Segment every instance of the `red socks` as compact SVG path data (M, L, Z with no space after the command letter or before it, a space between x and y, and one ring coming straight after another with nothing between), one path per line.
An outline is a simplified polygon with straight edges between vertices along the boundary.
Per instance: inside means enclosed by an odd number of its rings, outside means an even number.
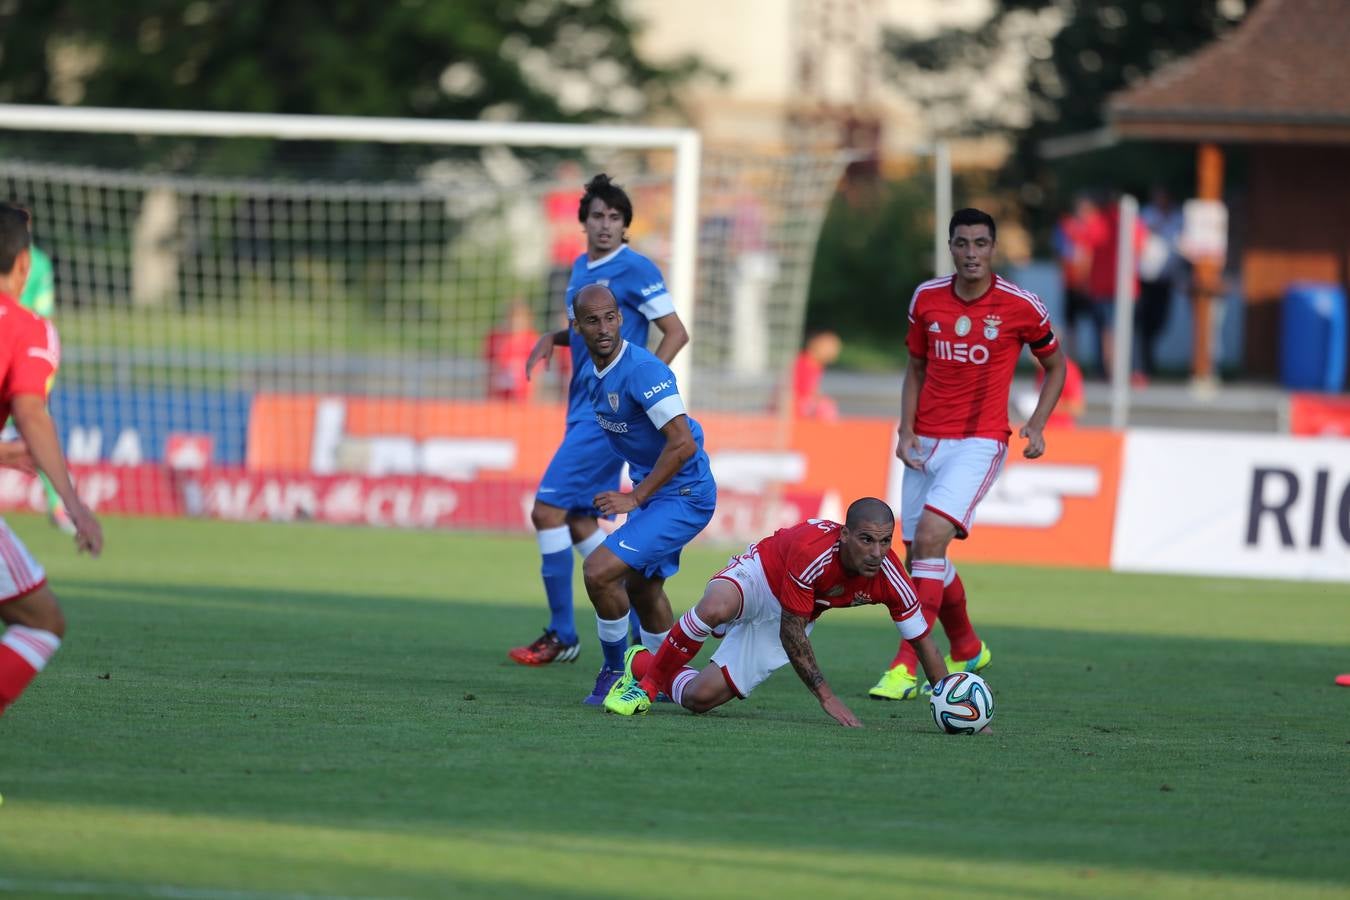
M669 681L668 685L664 683L656 686L663 691L677 704L683 705L682 701L684 690L687 686L698 674L698 670L685 665L679 669ZM631 663L632 675L642 683L653 670L658 656L644 650L634 654ZM655 700L655 694L649 691L649 697Z
M42 670L60 645L61 641L55 634L44 630L15 625L8 628L0 640L0 714L17 699L36 675Z
M640 653L635 655L633 661L633 674L639 681L642 688L654 699L657 693L663 691L670 695L671 682L683 667L696 656L703 644L711 635L711 628L701 621L694 610L688 610L670 630L654 658ZM639 659L650 659L650 663L644 663L647 669L642 675L638 674Z
M973 659L980 654L982 644L968 616L965 589L954 567L951 567L952 581L944 590L939 618L950 643L952 659L958 661Z
M912 577L921 609L927 623L931 627L938 617L943 600L943 580L946 568L946 560L941 558L917 559L912 562ZM918 669L917 655L910 642L901 639L898 651L890 667L904 664L911 673L917 673Z
M939 619L951 645L951 656L956 661L971 659L980 654L981 642L968 616L966 592L955 566L941 558L935 559L914 560L912 564L912 576L925 619L930 626ZM904 664L912 674L918 672L917 655L908 641L902 640L890 668Z

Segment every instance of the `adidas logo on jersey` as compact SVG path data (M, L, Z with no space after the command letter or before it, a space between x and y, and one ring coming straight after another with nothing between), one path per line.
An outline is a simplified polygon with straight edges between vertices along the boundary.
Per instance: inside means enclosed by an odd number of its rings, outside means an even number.
M936 322L932 322L927 330L931 333L940 333L941 331L939 324Z

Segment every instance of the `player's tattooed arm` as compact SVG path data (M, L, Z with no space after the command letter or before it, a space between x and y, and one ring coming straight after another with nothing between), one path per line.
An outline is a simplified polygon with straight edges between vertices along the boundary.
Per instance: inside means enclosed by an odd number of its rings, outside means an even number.
M825 679L816 662L813 650L806 632L807 619L784 609L781 615L780 624L780 639L786 654L793 667L803 682L814 695L820 697L822 688L828 690Z
M818 666L806 631L807 619L784 609L780 618L780 637L785 653L799 676L811 692L816 696L825 712L844 727L861 727L861 722L843 702L832 692Z

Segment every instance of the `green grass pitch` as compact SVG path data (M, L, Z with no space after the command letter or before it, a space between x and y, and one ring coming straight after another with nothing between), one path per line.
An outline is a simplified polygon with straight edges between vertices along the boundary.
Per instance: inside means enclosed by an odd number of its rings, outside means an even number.
M895 632L881 608L835 611L824 617L813 640L826 677L866 723L858 732L834 726L789 670L780 671L749 700L698 718L663 703L642 719L622 720L581 705L600 658L583 592L577 591L584 650L579 664L535 671L510 664L504 651L533 637L546 620L530 538L183 521L109 520L105 558L81 559L39 518L18 516L10 521L46 566L71 622L66 646L0 725L0 895L250 900L269 898L512 896L645 897L1350 897L1350 691L1331 682L1350 667L1350 591L1344 586L969 566L964 573L976 622L995 654L987 675L998 701L993 737L940 736L923 704L870 702L864 694L894 652ZM669 588L677 613L691 605L728 548L695 547Z

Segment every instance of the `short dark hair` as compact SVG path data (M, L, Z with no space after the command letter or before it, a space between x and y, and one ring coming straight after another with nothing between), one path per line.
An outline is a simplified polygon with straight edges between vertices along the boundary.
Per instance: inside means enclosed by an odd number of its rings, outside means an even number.
M30 225L31 215L25 208L9 202L0 203L0 274L8 275L12 272L18 256L31 245Z
M956 211L952 216L949 225L949 240L954 237L955 229L959 226L987 225L992 239L996 241L996 225L992 216L986 212L973 208L964 208Z
M593 177L585 186L585 191L580 201L578 212L578 221L585 223L593 199L600 199L607 206L620 212L626 229L632 224L633 212L631 200L622 187L612 182L607 174L601 173Z
M894 525L895 520L893 511L887 503L875 497L865 497L854 501L848 508L844 524L851 532L865 522Z

